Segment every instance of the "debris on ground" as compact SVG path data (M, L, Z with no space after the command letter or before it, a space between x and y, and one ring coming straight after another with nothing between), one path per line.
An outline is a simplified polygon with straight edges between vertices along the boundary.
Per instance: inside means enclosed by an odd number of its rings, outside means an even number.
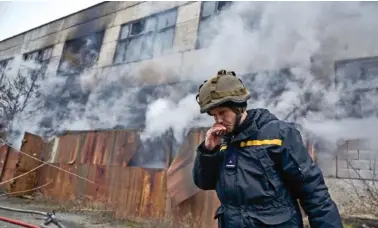
M69 228L106 228L110 227L115 228L162 228L167 226L161 226L157 224L138 223L134 222L118 221L113 220L111 214L107 214L102 212L77 212L63 211L56 210L56 206L46 203L42 203L32 199L33 197L10 197L0 197L0 205L4 207L9 207L27 210L34 210L46 212L51 212L55 209L57 218L61 220L64 225ZM378 228L378 218L364 217L349 217L343 218L344 228ZM26 214L15 212L0 210L0 215L6 217L13 219L21 220L21 221L35 225L40 225L44 220L43 216ZM14 225L3 222L0 221L0 227L5 228L19 228L19 226ZM307 223L305 227L309 227Z

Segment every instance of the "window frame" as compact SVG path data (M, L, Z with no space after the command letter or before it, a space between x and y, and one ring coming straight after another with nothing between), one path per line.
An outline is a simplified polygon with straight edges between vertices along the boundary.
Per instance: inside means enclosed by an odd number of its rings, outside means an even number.
M0 68L0 85L1 83L2 82L6 72L12 70L12 64L14 60L14 57L10 57L12 58L8 58L0 60L0 65L5 65L5 67L4 68ZM10 64L10 69L9 67Z
M27 60L26 60L26 56L31 55L38 52L42 52L44 55L44 51L50 49L51 49L51 52L49 58L48 58L44 60L42 55L42 59L40 60L35 59L34 61L40 64L46 64L44 63L48 64L48 63L51 59L52 58L52 54L54 46L55 45L50 45L52 46L47 46L43 48L38 49L22 54L22 57L23 61L29 61Z
M12 58L8 58L0 60L0 65L5 65L5 68L0 68L0 69L4 69L8 68L8 65L11 64L12 64L12 62L14 59L14 57L10 57ZM10 69L12 69L11 67ZM6 64L3 64L4 63Z
M38 49L22 54L22 60L25 61L33 61L33 62L41 65L41 66L40 70L36 69L27 69L31 71L30 72L32 78L36 78L39 76L44 77L49 63L52 57L52 53L53 51L54 45L49 45L51 46L48 46ZM48 58L47 59L43 59L45 52L45 51L49 49L51 50ZM42 55L40 60L39 58L32 59L35 52L38 56L41 55ZM25 67L22 65L19 66L21 67L17 70L20 72ZM29 55L30 57L31 55L31 59L27 59Z
M354 64L361 66L359 67L363 67L366 62L376 62L377 64L377 69L378 67L378 56L372 56L370 57L354 58L334 61L334 83L336 86L344 84L343 83L343 81L347 80L351 83L353 79L351 78L339 75L339 72L342 71L343 67L350 63L356 63ZM362 78L357 78L356 77L357 81L364 81ZM378 80L378 73L377 75L377 79L373 79L371 80ZM370 79L366 79L368 80L365 80L367 83ZM357 83L358 85L358 82L352 83L354 84ZM363 90L365 89L361 88L359 88Z
M201 2L201 7L199 15L199 21L197 31L197 36L195 45L195 49L197 50L201 49L208 48L208 46L204 47L201 47L200 44L200 34L201 24L202 24L207 21L212 20L210 19L218 16L225 10L231 6L232 6L233 2L234 1L215 1L215 6L214 11L211 15L205 16L203 18L202 14L204 9L204 6L205 2ZM224 9L219 10L218 7L220 2L226 2L230 5L226 5Z
M119 35L117 41L116 49L113 56L113 61L112 61L114 65L125 64L147 60L152 59L155 57L159 57L163 56L172 52L174 47L174 41L176 33L177 20L178 16L178 7L174 7L154 14L149 15L145 17L130 21L121 25ZM162 49L160 54L156 56L155 49L155 44L157 35L165 32L171 29L173 30L172 39L172 45L167 49ZM139 54L138 58L128 60L126 55L128 46L133 39L142 39L140 46ZM159 22L158 21L159 16L166 14L174 11L175 15L174 24L160 29L158 29ZM151 45L152 51L149 56L143 56L141 51L143 48L145 39L142 38L148 36L152 36L152 47ZM142 20L144 23L144 27L142 33L134 35L131 35L132 27L135 23L141 22ZM153 30L146 31L147 21L152 18L156 18L155 24ZM128 26L128 35L124 38L122 38L123 32L123 28ZM117 54L123 44L124 46L121 54ZM122 55L121 61L118 61L119 55Z
M61 65L63 64L67 57L67 49L71 47L72 43L74 43L84 39L91 36L98 36L99 40L99 47L97 51L98 51L98 57L99 58L100 55L103 47L103 43L105 36L106 30L102 29L100 30L96 30L85 35L83 35L67 40L64 41L64 45L62 53L59 62L58 66L57 71L56 70L58 76L66 76L79 75L83 73L84 70L85 72L85 68L84 66L80 66L77 68L81 68L82 71L73 73L69 72L65 72L65 71L61 69ZM92 66L92 67L96 65L99 59L98 58L95 62Z

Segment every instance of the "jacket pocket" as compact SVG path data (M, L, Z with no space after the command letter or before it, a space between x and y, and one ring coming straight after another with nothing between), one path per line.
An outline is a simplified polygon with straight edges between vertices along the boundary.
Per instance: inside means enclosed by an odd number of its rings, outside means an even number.
M223 205L222 205L218 207L214 215L214 220L215 218L218 222L218 228L225 228L224 217L224 210L225 210Z
M268 183L274 191L275 194L277 194L279 190L282 186L281 179L278 172L276 170L274 162L269 158L267 154L262 154L259 159L261 165L264 171L264 175Z
M273 208L269 210L264 210L253 212L244 212L245 216L247 217L248 225L247 227L262 227L260 226L268 227L272 226L273 227L287 227L288 223L295 226L290 226L293 227L298 227L294 225L296 223L293 219L293 223L290 220L294 218L295 214L295 210L293 208L289 207L281 207L279 208Z

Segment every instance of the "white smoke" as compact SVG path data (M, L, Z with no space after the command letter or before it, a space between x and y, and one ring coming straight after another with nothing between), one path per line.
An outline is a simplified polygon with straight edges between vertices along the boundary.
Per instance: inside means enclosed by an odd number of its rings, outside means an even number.
M48 100L49 105L36 111L33 116L15 120L13 126L21 132L25 130L39 134L45 134L48 139L65 130L79 130L119 128L141 128L139 122L143 122L143 139L157 138L172 129L176 139L180 142L191 127L210 126L213 120L205 114L201 115L195 97L195 91L201 83L217 73L219 69L233 70L245 80L254 97L249 103L249 108L267 108L281 118L288 118L302 124L304 128L311 130L322 137L330 139L336 133L343 137L355 137L359 132L366 137L376 132L373 124L360 125L359 122L368 120L376 123L375 113L364 112L367 118L354 119L356 124L342 120L347 117L348 108L339 108L338 101L345 96L342 87L329 86L334 80L333 64L335 60L372 56L378 53L376 44L378 20L377 7L375 3L347 2L235 2L231 8L225 11L211 21L209 29L216 31L217 35L208 49L194 50L179 55L187 62L182 63L175 58L166 57L148 68L145 63L136 63L98 70L87 70L70 84L66 77L46 77L41 83L41 95L36 105ZM160 84L166 80L184 82L189 81L192 86L185 87L164 87L151 90L136 87L144 84L138 78ZM252 77L247 74L277 69L290 68L291 79L273 74L260 73ZM377 99L365 96L363 109L377 107ZM307 99L305 93L312 94Z
M288 114L294 110L297 116L294 120L302 125L306 129L325 139L334 142L341 138L351 138L362 136L370 138L378 132L374 124L370 125L365 123L377 123L376 113L361 112L366 114L367 119L353 119L353 123L343 119L350 110L351 104L346 103L346 108L339 108L338 102L347 94L342 87L329 86L334 80L333 64L335 60L372 56L378 53L375 43L378 34L374 28L378 25L377 5L373 4L357 2L340 2L336 3L326 2L271 2L267 3L255 2L234 3L231 8L212 21L211 30L218 33L211 45L206 51L200 50L196 60L191 63L194 67L188 68L186 72L181 72L184 78L194 78L200 82L211 77L220 69L234 70L239 74L279 69L289 67L294 79L289 81L285 78L280 78L276 75L258 74L248 88L258 95L258 99L252 99L249 103L249 108L267 108L281 118L289 117L289 121L294 118ZM147 116L147 128L152 134L156 133L156 127L168 127L173 123L186 129L193 126L191 122L179 115L170 115L168 110L166 114L170 121L161 121L165 117ZM364 99L364 105L361 109L371 110L378 106L378 101L373 94L368 94ZM277 97L272 97L272 87L281 87L286 90ZM184 111L193 112L184 116L198 117L198 108L191 108L187 106ZM309 100L303 100L305 91L311 94ZM155 104L149 107L150 112L154 114ZM305 110L308 106L316 106L315 110ZM212 119L208 119L204 126L210 125ZM198 106L193 98L190 105ZM159 103L172 103L169 101L159 100ZM334 131L328 131L324 129L334 129ZM319 74L314 75L316 69ZM243 79L250 80L244 76Z

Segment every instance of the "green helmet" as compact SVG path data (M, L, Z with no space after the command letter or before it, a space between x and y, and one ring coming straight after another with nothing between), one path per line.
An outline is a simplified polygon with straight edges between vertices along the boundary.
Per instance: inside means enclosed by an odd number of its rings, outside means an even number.
M231 104L235 106L241 105L243 106L250 97L250 93L239 78L237 78L235 72L231 71L226 73L226 70L220 70L215 77L213 77L209 80L204 82L199 88L198 95L197 93L196 99L200 107L200 113L207 113L213 108L226 104Z

